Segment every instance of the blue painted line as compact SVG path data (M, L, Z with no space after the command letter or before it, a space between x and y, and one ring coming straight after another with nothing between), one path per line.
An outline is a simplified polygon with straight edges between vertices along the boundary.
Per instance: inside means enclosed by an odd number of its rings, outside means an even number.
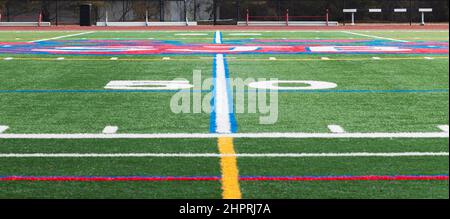
M228 104L229 110L230 132L232 133L236 133L238 129L237 122L234 112L233 96L231 87L231 83L229 77L229 71L227 62L225 54L223 55L224 66L227 90ZM213 62L213 94L211 102L210 128L210 133L217 133L217 128L216 121L217 117L215 109L216 94L217 90L216 89L217 67L217 55L216 53ZM213 44L222 44L222 32L215 32L214 37ZM216 39L218 39L217 41L216 43Z
M229 72L229 69L228 64L226 59L226 55L224 53L224 59L225 75L227 79L226 84L227 82L227 89L229 108L229 113L230 111L229 117L231 132L233 133L237 133L238 129L237 122L234 111L233 88L232 90Z
M217 126L216 123L215 103L216 85L216 74L217 76L216 67L217 65L215 56L214 55L213 64L212 76L213 78L213 88L212 92L213 94L211 98L210 105L210 133L216 133ZM214 42L215 44L215 39Z

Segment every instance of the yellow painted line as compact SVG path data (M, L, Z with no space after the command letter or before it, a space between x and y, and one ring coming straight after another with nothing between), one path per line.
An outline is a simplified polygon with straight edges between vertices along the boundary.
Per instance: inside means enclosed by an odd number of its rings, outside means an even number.
M233 141L233 137L218 137L218 145L219 151L221 155L220 163L222 178L221 176L222 190L222 195L223 199L241 199L242 197L240 189L239 180L239 173L237 165L237 160L236 156L230 156L232 155L236 155L234 148Z
M379 62L385 60L422 60L425 58L421 56L416 56L412 57L383 57L379 60L373 60L372 57L356 58L334 58L332 57L328 60L323 60L319 57L315 58L277 58L277 60L271 60L272 62L281 61L343 61L374 61ZM166 61L205 61L212 60L212 57L205 57L185 58L181 58L171 57L171 59ZM162 61L161 57L156 58L148 59L142 59L124 58L120 58L114 62L120 61L139 62ZM65 61L111 61L110 58L66 58ZM230 62L235 61L268 61L270 58L246 58L232 57L228 57ZM55 58L22 57L14 57L14 60L44 61L55 61ZM434 60L443 59L449 59L449 56L433 56Z

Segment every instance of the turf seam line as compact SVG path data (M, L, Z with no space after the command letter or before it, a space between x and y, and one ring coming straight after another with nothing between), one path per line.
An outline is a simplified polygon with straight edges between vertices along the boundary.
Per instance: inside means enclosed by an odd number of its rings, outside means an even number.
M374 153L370 152L360 152L338 153L245 153L235 154L233 150L229 151L225 149L231 149L224 146L220 149L224 152L219 154L215 153L0 153L0 158L101 158L103 157L108 158L149 157L174 158L223 158L227 157L250 158L305 158L328 157L434 157L449 156L449 152L378 152Z
M0 139L181 139L185 138L190 139L204 139L224 137L241 138L283 138L306 139L310 138L321 139L355 138L365 138L369 139L380 138L449 138L449 133L441 131L442 132L389 132L355 133L345 132L347 133L305 133L287 132L288 133L279 132L242 133L223 134L211 133L163 133L141 134L134 134L130 133L126 134L107 134L89 133L67 134L15 134L11 133L7 134L0 134Z

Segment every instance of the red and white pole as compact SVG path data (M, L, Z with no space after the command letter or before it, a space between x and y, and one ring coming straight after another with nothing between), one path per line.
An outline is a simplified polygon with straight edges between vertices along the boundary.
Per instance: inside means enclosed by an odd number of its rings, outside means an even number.
M250 18L249 13L249 9L247 9L246 12L246 25L249 26L249 16Z
M40 12L38 18L38 27L42 26L41 25L42 19L42 12Z
M289 26L289 9L286 9L286 26Z

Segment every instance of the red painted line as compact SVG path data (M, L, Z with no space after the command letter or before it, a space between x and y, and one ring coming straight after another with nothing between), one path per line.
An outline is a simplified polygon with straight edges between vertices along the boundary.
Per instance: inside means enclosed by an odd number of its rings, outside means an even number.
M132 176L130 177L126 176L122 177L121 176L117 177L97 177L75 176L7 176L5 177L0 177L0 181L85 181L89 182L104 181L216 181L220 180L220 177L174 177L170 176L166 177L144 177L146 176L141 177L137 176L137 177Z
M422 181L449 180L448 176L439 175L437 176L330 176L308 177L251 177L241 177L240 181Z
M424 175L412 176L405 175L401 176L278 176L244 176L240 177L240 181L448 181L449 179L448 175ZM222 178L218 176L192 177L177 177L171 176L163 177L141 176L113 176L109 177L101 176L96 176L92 177L88 176L4 176L0 177L0 181L78 181L87 182L122 181L218 181Z

